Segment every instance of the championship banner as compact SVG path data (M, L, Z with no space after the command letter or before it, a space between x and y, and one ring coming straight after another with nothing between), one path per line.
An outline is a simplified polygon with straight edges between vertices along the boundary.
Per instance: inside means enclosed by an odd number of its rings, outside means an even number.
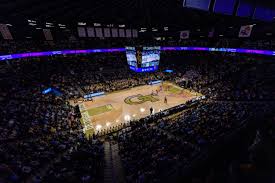
M131 37L136 38L138 37L138 33L137 29L132 29L132 32L133 36Z
M132 33L131 29L126 29L126 36L127 38L131 38L132 37Z
M239 34L239 37L250 37L253 27L253 25L244 25L246 26L241 26Z
M95 28L96 36L96 37L103 38L103 35L102 28Z
M11 34L7 25L5 24L0 24L0 31L3 37L3 39L8 40L13 40L13 38Z
M44 35L46 40L48 41L52 41L53 39L50 29L43 29Z
M107 38L111 37L111 35L110 28L104 28L104 37L108 37Z
M88 37L95 37L95 32L93 27L88 27L87 30Z
M86 33L85 27L79 27L77 28L78 32L78 36L81 37L86 37L87 36Z
M113 28L111 29L112 35L112 37L116 37L114 38L118 37L118 29L117 28Z
M125 37L125 30L123 29L119 29L119 37Z
M180 39L188 39L190 35L190 31L188 30L184 30L186 31L180 31Z

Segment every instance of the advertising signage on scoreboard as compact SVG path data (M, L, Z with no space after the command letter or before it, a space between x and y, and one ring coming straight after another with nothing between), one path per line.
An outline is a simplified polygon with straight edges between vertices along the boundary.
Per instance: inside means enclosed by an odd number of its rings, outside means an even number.
M160 47L143 47L142 58L142 67L158 66L159 65L160 55Z
M157 47L126 47L126 54L127 62L131 70L135 71L136 72L150 72L155 71L158 69L160 57L160 50L161 50L159 46L155 46Z
M135 47L126 47L126 54L127 62L129 66L137 67L137 64L136 51Z

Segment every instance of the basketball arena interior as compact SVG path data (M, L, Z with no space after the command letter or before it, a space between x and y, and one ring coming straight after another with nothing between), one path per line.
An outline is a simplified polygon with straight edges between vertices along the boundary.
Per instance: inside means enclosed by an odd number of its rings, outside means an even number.
M0 183L175 183L275 183L275 2L268 0L144 0L78 0L19 0L15 1L1 0L0 5L0 175Z

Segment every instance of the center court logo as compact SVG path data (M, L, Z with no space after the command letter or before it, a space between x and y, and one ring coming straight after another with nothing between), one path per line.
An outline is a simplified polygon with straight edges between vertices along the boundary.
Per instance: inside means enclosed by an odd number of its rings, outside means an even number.
M144 103L148 101L152 102L156 102L160 100L159 99L155 97L157 96L155 95L151 95L153 94L148 95L144 95L146 96L139 94L137 95L135 95L127 97L124 101L126 104L132 105L136 105Z

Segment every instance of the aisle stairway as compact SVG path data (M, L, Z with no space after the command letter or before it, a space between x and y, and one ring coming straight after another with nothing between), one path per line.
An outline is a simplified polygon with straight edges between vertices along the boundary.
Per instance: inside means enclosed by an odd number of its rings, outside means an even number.
M124 183L125 181L124 171L123 169L121 160L119 155L119 151L118 144L113 142L107 141L104 144L104 158L105 162L104 171L104 183Z

